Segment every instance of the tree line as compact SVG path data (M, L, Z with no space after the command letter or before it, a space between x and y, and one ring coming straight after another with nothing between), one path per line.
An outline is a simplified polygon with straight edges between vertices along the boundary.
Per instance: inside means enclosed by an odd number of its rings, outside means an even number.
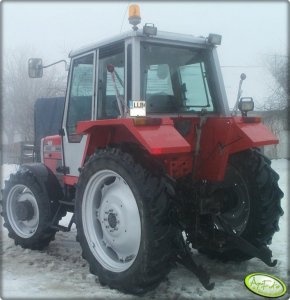
M34 141L34 104L37 99L43 97L51 97L64 96L66 87L66 74L59 71L59 68L46 68L42 78L38 79L31 79L28 75L28 63L29 55L24 51L10 53L3 63L2 82L2 130L3 138L9 144L13 143L16 137L22 141Z

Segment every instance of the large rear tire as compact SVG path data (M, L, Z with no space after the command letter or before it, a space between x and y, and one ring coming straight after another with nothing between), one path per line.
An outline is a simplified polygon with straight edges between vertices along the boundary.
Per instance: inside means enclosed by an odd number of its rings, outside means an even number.
M221 216L231 227L235 232L249 242L259 248L271 244L272 238L275 232L279 230L278 222L280 217L283 213L280 203L283 194L278 185L279 176L270 166L271 162L256 149L253 149L232 155L229 160L229 164L226 172L224 185L225 187L222 192L224 196L224 210ZM224 244L219 252L204 248L200 249L200 252L206 254L211 257L220 259L224 261L231 260L246 260L252 257L237 249L232 249L230 244Z
M89 263L91 273L97 275L101 283L128 293L141 294L156 287L168 273L170 269L173 252L172 248L173 234L169 217L170 201L166 184L164 178L154 176L140 165L133 160L132 156L117 149L109 148L105 150L98 150L85 165L80 176L76 196L76 221L78 236L83 252L83 256Z
M3 191L2 214L4 221L4 227L6 227L8 231L8 236L14 240L16 245L20 245L22 248L26 248L34 250L41 250L47 246L54 238L57 230L52 228L52 222L57 210L58 205L56 202L49 198L47 191L41 185L33 173L27 169L20 167L20 170L15 174L11 174L9 180L5 182L5 187ZM58 215L55 222L58 222L62 215Z

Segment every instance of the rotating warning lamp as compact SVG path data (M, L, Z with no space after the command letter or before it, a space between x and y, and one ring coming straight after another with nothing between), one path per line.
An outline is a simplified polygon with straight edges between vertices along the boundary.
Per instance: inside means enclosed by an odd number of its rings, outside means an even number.
M140 10L139 5L135 4L133 4L129 6L129 17L128 19L130 24L133 25L133 30L135 31L139 30L138 29L137 25L140 24L141 20L140 14Z

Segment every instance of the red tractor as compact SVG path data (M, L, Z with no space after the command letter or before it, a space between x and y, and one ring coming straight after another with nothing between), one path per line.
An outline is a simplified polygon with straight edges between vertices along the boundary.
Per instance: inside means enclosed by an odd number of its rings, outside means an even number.
M140 19L138 6L131 6L129 21L134 25L132 31L72 52L62 124L59 134L41 138L40 161L24 165L6 182L2 200L4 224L17 245L31 249L43 249L53 240L58 230L69 231L72 224L76 222L78 240L92 273L97 275L101 283L128 293L139 294L155 288L169 272L173 263L178 262L194 272L207 290L214 288L207 273L194 259L190 248L197 249L204 254L224 260L246 260L256 256L271 267L276 264L268 247L275 232L279 229L278 224L282 211L280 201L283 195L277 184L279 177L270 167L270 161L258 148L278 142L277 138L261 123L261 118L247 116L247 112L253 110L253 99L238 97L237 106L241 112L241 117L230 113L216 50L221 41L221 36L211 33L207 38L158 31L154 25L145 25L142 30L137 28ZM29 59L29 77L42 77L43 67L41 59ZM67 228L57 223L67 212L73 212L73 217Z

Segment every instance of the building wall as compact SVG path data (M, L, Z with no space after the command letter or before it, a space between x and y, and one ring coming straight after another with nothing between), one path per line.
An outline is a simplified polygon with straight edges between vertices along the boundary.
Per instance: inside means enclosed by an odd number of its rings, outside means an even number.
M284 131L279 132L279 134L275 136L277 136L279 140L279 144L277 145L264 146L264 154L270 158L272 159L283 158L290 159L290 145L289 140L290 131L282 130Z

